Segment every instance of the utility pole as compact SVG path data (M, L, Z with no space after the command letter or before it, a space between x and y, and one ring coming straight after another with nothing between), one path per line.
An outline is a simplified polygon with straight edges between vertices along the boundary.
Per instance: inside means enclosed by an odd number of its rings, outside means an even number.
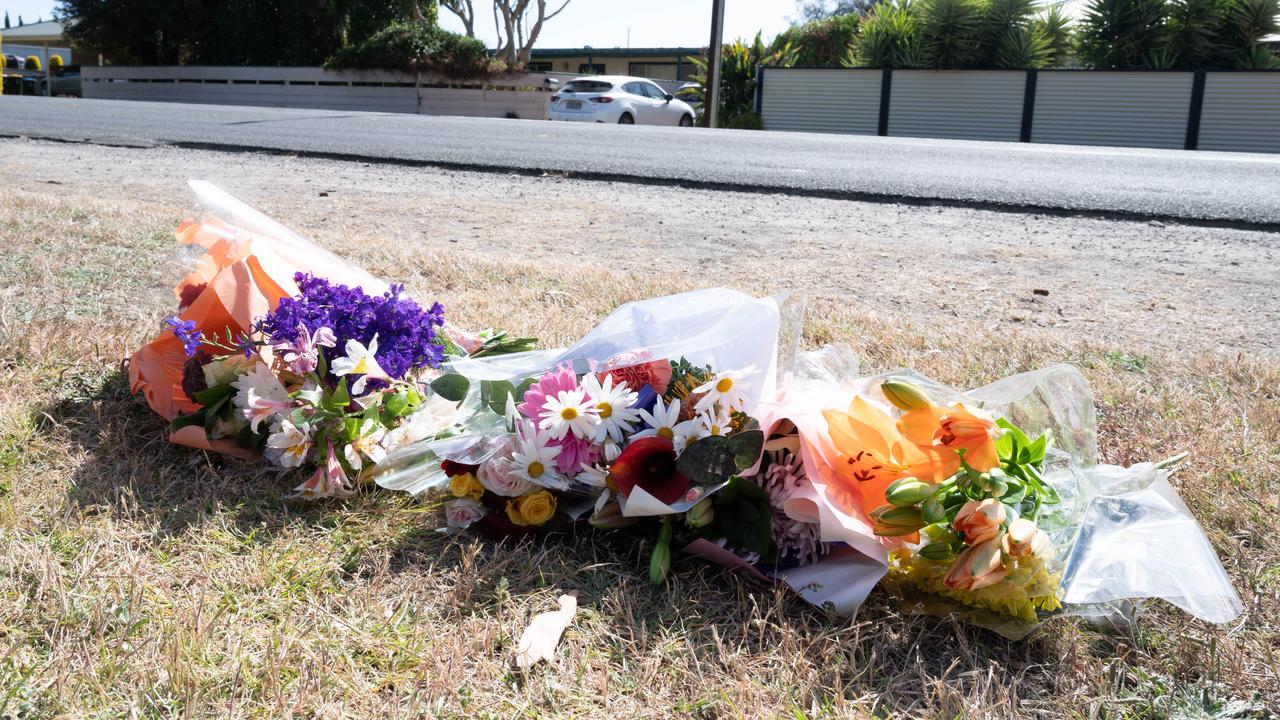
M703 123L705 127L712 128L716 127L720 92L720 87L723 25L725 5L725 0L712 0L712 14L710 46L708 52L706 95L703 100L704 104Z

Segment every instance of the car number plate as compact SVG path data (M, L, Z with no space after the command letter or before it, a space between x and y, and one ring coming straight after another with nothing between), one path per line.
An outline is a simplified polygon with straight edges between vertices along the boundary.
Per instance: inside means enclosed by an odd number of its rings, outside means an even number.
M581 109L582 105L582 101L578 100L571 100L566 103L568 109Z

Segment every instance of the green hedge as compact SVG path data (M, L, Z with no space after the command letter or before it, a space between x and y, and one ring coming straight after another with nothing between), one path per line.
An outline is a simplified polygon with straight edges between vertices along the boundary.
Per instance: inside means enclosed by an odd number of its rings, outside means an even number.
M326 62L326 67L334 69L373 69L438 72L452 78L462 79L488 77L499 69L498 64L491 60L483 43L477 39L412 22L395 22L364 40L337 52Z

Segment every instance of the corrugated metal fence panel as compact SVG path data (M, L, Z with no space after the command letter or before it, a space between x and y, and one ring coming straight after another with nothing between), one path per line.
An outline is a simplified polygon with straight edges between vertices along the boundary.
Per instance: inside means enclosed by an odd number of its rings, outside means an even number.
M888 128L888 135L923 137L1005 141L1019 141L1021 132L1021 120L1027 73L1020 71L943 71L901 70L893 72Z
M1032 135L1032 142L1116 146L1184 148L1193 77L1191 72L1123 72L1041 71L1038 76Z
M1266 152L1280 152L1280 73L1238 72L1207 72L1198 149L1211 150Z
M761 103L762 119L765 129L772 130L867 134L877 134L882 73L878 70L830 69L765 68Z

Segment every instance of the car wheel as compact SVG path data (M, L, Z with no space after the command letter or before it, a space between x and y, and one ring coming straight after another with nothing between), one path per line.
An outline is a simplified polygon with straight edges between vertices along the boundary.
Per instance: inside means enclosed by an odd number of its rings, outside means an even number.
M634 123L634 119L630 113L623 113L618 120L618 124L633 125Z
M679 125L681 127L693 127L693 119L691 115L685 114L680 118Z

